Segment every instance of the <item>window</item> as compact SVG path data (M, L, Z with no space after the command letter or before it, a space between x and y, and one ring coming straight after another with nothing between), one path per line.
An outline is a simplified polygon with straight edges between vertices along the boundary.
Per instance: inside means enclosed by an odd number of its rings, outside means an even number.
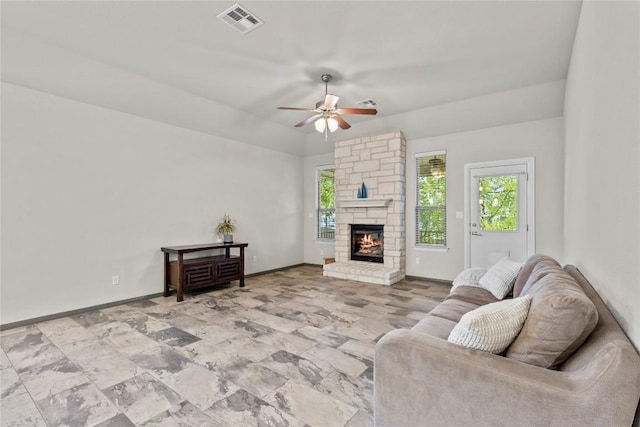
M487 231L518 231L518 177L515 175L501 175L497 176L492 176L482 177L478 179L479 189L480 230Z
M334 240L335 236L335 169L332 167L317 168L317 238L323 240Z
M416 202L416 245L446 248L446 151L418 154L416 158L417 195Z

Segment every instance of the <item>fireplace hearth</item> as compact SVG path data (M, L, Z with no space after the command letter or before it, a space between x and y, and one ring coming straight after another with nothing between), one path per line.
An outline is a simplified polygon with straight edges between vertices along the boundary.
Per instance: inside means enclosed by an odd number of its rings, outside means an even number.
M384 225L379 225L351 224L351 251L350 260L384 263L383 233Z

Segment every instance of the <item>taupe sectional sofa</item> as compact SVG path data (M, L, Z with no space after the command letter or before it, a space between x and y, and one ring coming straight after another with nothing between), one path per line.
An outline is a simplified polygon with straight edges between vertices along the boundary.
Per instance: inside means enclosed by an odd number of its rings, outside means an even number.
M457 286L450 295L411 330L395 330L384 336L375 348L374 395L375 424L380 427L449 426L627 426L632 424L640 396L640 357L600 298L586 279L574 266L561 267L556 261L546 256L536 255L526 262L518 275L513 288L513 298L527 295L531 296L529 311L523 327L511 345L502 354L493 354L461 346L448 341L448 336L464 314L478 307L498 301L491 293L478 286Z

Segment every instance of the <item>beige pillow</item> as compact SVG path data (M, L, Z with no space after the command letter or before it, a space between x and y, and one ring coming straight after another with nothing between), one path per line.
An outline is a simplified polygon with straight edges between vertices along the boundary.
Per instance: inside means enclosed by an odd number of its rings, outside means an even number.
M534 283L524 288L523 292L532 297L532 301L528 317L521 332L508 349L506 356L533 365L553 369L558 367L584 342L595 327L598 321L598 314L594 304L585 294L583 290L571 276L559 267L552 271L554 267L546 266L539 269L544 274Z
M488 269L482 268L470 268L464 270L456 276L456 277L453 281L451 291L455 289L459 286L467 286L478 287L480 278L485 275Z
M519 297L522 293L522 291L525 285L530 278L532 272L537 266L540 262L553 263L558 267L560 267L560 265L557 261L550 257L545 255L537 254L530 257L524 264L517 277L513 287L513 297Z
M448 341L462 346L496 354L503 352L511 343L520 331L526 319L531 301L530 295L518 298L505 300L484 305L463 315L448 337Z
M491 267L484 276L481 277L479 281L479 286L489 291L498 299L503 299L511 290L518 274L522 267L522 263L515 262L511 261L508 257L504 257Z

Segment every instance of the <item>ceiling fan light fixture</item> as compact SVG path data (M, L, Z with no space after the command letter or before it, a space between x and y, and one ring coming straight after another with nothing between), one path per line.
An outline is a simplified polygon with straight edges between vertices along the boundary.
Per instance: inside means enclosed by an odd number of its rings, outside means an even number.
M316 121L314 124L316 130L321 133L324 133L327 126L327 121L323 118L321 118L317 120Z
M328 130L333 133L334 132L338 129L339 125L336 119L332 117L330 117L326 119Z

